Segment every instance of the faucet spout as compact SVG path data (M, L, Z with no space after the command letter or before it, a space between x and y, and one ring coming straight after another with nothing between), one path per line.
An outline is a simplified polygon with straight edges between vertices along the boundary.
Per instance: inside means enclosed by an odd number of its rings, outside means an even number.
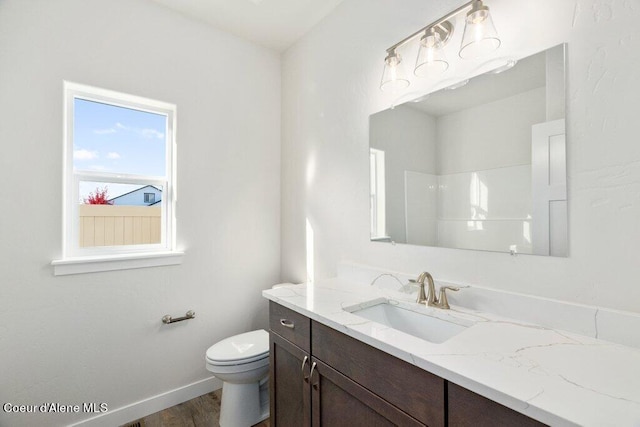
M417 302L419 303L423 303L429 306L433 306L438 303L436 296L435 287L434 283L433 278L430 273L426 272L422 272L418 277L417 282L420 286ZM425 296L425 280L427 280L427 291Z
M428 305L426 306L435 307L443 309L450 309L446 292L448 290L453 291L457 291L461 288L450 286L440 286L440 297L436 298L436 292L433 278L429 272L423 272L418 276L417 280L409 280L419 285L419 291L416 303ZM427 282L427 290L425 296L425 279Z

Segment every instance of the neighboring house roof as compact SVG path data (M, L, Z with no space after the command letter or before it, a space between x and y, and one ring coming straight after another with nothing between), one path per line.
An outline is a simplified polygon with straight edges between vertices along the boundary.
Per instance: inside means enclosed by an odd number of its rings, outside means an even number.
M157 204L161 203L162 200L161 199L153 203L151 203L147 206L153 206Z
M147 185L143 187L142 187L112 198L107 201L112 201L130 194L137 192L146 188L152 188L160 192L162 192L162 190L152 185Z

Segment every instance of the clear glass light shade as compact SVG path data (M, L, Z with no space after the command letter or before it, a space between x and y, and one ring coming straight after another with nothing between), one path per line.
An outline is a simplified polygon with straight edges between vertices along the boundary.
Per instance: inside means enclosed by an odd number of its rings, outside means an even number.
M388 54L386 58L382 77L380 87L382 91L394 93L399 91L409 86L410 82L408 80L401 64L402 60L400 55L394 52Z
M414 74L419 77L433 77L441 74L448 69L449 63L447 62L443 47L444 47L440 34L432 30L426 33L421 39Z
M459 56L464 59L474 59L483 57L497 49L501 43L489 12L488 7L482 5L482 2L478 1L467 15L465 23L465 27L461 46Z

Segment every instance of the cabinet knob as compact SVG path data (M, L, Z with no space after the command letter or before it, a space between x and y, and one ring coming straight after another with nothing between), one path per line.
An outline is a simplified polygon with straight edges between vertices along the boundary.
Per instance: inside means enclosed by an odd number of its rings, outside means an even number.
M287 319L280 319L280 324L285 327L290 329L294 329L295 325L294 322L291 321Z

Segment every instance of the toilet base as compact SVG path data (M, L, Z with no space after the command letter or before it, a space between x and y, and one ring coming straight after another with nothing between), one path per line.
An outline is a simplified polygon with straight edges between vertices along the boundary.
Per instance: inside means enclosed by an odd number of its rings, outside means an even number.
M225 382L223 384L220 417L220 427L238 427L245 426L249 427L262 421L269 417L268 386L268 382L263 382L262 386L259 382L244 384L237 384Z

